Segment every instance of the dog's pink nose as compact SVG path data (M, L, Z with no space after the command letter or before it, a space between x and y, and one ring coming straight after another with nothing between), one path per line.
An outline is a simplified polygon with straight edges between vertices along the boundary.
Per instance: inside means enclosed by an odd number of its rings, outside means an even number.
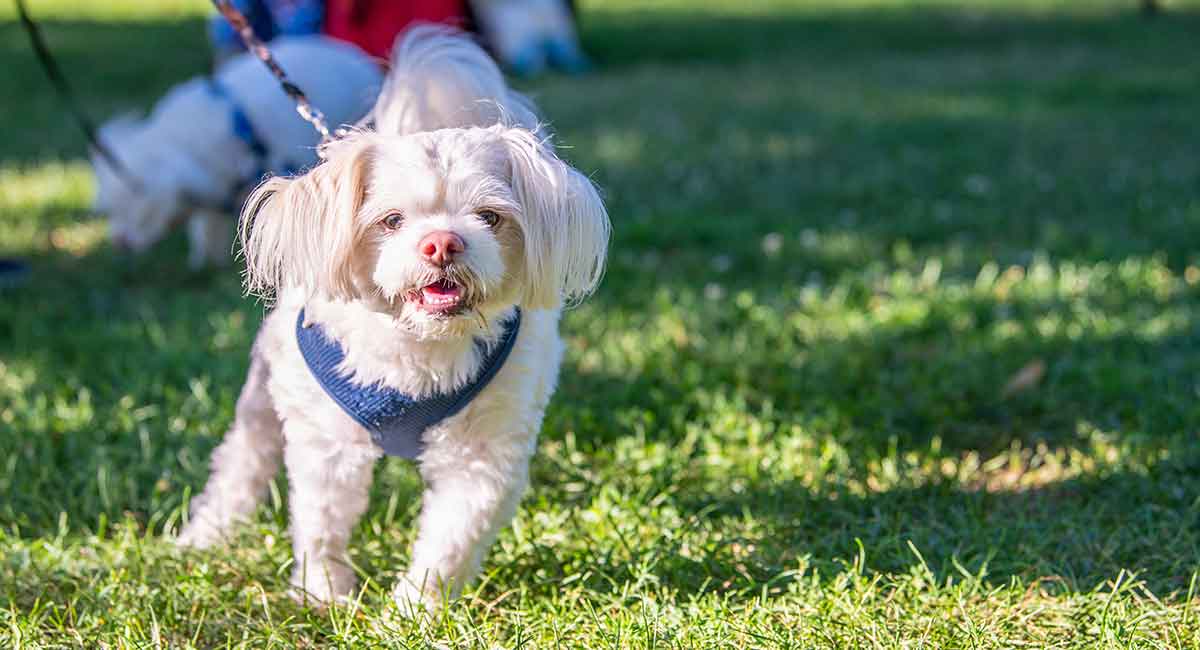
M465 251L466 245L462 238L455 233L448 231L436 231L428 234L420 240L418 247L420 254L433 264L439 266L445 266L451 263L455 257Z

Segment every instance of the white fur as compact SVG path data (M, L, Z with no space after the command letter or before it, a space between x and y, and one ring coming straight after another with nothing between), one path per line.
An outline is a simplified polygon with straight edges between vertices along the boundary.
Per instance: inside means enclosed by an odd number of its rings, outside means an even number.
M172 88L145 120L127 116L108 123L100 129L100 138L135 178L139 187L131 188L104 158L93 153L92 162L97 181L94 210L108 214L113 241L121 247L140 253L158 241L177 223L186 220L191 244L190 264L195 267L228 259L234 215L221 214L220 206L232 204L257 172L281 173L290 165L308 166L316 162L315 148L319 139L315 131L295 113L293 104L261 62L249 54L240 54L225 62L213 75L246 114L270 156L265 165L234 132L228 99L213 95L206 80L198 77ZM328 38L315 36L278 39L270 48L289 74L333 125L356 122L370 107L383 81L379 67L357 48Z
M538 131L539 123L534 107L528 99L508 87L499 68L488 54L467 40L467 36L449 27L426 24L410 28L393 49L391 67L378 101L370 116L376 131L391 134L407 134L465 125L485 126L501 122Z
M519 305L525 315L513 351L493 381L461 412L426 431L418 468L427 485L411 562L393 592L403 611L417 603L435 609L446 595L456 594L475 574L496 533L512 518L523 491L545 408L555 387L563 346L557 330L563 301L587 295L600 279L610 231L605 209L590 181L564 163L528 129L497 124L477 126L479 100L497 101L513 115L506 88L495 86L495 68L469 40L444 30L416 29L398 47L400 61L376 114L407 117L384 123L406 134L360 130L325 148L326 161L301 178L268 180L250 198L242 221L248 288L278 294L278 304L261 327L233 426L213 456L212 475L180 537L181 543L204 547L221 539L238 520L250 515L282 459L288 470L297 592L322 604L352 595L356 579L345 559L348 538L367 504L373 466L382 454L369 435L325 394L307 368L295 341L295 322L300 308L341 344L347 356L342 368L364 383L378 383L418 395L451 390L476 374L481 361L474 339L496 342L508 317ZM457 315L428 314L412 299L412 292L442 277L456 281L471 308ZM454 231L466 244L464 253L442 272L419 257L416 243L433 231ZM492 90L434 110L401 104L418 100L410 88L482 88ZM428 78L402 58L417 51L428 52ZM461 127L414 133L413 116L439 127ZM484 208L502 215L494 229L478 216ZM404 213L404 223L393 229L384 222L396 210Z

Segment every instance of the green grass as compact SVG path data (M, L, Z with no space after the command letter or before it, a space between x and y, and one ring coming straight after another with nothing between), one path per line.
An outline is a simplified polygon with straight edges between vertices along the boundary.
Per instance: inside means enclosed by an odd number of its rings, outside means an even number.
M394 459L380 465L372 505L351 546L365 586L359 606L319 612L287 600L288 548L283 484L234 546L207 553L179 553L167 540L230 418L262 306L241 296L236 271L188 274L179 237L144 259L123 260L106 244L103 224L85 219L91 184L82 141L42 77L7 6L0 22L0 254L26 257L37 271L30 286L0 292L0 647L459 647L1200 648L1200 251L1199 6L1176 1L1160 19L1142 20L1130 2L887 0L610 1L584 2L584 38L600 64L595 76L527 84L559 130L569 157L604 186L616 229L609 273L599 295L566 317L570 354L545 426L528 499L489 557L482 582L434 620L419 624L387 618L386 591L408 557L420 486L412 466ZM33 2L53 46L93 111L103 116L147 105L172 82L204 69L203 3L59 2ZM1040 361L1041 380L1005 390L1015 374Z

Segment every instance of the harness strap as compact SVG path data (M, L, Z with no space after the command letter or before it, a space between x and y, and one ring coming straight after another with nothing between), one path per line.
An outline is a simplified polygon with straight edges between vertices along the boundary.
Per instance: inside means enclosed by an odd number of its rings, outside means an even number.
M329 337L318 323L305 324L305 310L301 308L296 321L297 343L309 369L323 389L345 413L370 432L373 441L389 455L412 459L418 458L424 447L423 435L426 430L461 411L487 386L503 366L514 346L522 318L520 309L507 323L499 341L490 350L484 340L476 339L475 344L483 359L479 374L472 380L452 392L418 398L395 389L375 384L363 385L342 373L340 368L346 354L340 345Z
M234 134L247 145L250 150L261 160L265 160L268 153L266 145L256 132L248 116L224 85L215 78L209 76L207 80L210 91L213 95L225 101L228 105Z
M223 84L213 77L207 77L210 92L227 103L233 132L235 136L244 143L257 160L257 167L239 182L240 186L230 193L230 199L224 207L225 212L236 215L240 207L241 200L250 189L269 172L285 176L293 176L305 167L285 160L281 169L271 170L268 161L269 150L263 139L259 136L246 112Z
M210 93L227 104L233 134L244 143L256 160L256 167L238 181L238 185L234 187L221 207L224 213L236 215L239 211L241 202L246 194L268 171L267 157L268 149L255 130L248 116L225 86L213 77L207 77L207 85Z

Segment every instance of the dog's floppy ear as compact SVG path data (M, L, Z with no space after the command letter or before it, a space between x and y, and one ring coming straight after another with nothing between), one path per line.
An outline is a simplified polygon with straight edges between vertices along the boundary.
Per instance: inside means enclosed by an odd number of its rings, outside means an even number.
M372 148L369 137L357 132L323 147L325 160L302 176L292 179L276 177L267 180L252 192L243 208L239 231L246 264L245 283L248 292L268 297L276 290L292 286L303 287L308 294L347 299L354 297L355 291L350 255L363 233L357 216L365 197Z
M602 200L591 181L558 158L549 147L527 129L509 128L501 132L507 146L511 165L512 187L522 211L521 221L524 232L525 262L525 294L521 303L528 308L552 308L585 297L596 288L603 274L611 224Z

